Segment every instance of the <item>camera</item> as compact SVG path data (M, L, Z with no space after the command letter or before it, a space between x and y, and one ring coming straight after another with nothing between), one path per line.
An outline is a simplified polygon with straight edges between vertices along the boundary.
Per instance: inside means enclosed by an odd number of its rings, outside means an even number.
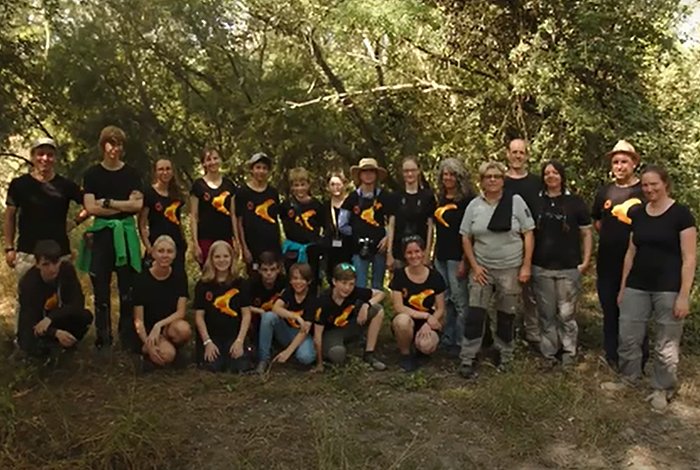
M359 238L357 243L358 243L359 250L358 253L360 257L365 260L368 260L372 258L374 254L374 244L372 239L368 238Z

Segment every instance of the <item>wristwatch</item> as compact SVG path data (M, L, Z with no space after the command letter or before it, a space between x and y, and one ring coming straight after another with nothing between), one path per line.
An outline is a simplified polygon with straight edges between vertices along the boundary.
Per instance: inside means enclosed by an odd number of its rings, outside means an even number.
M110 208L111 204L111 199L107 198L106 197L103 201L102 206L104 208Z

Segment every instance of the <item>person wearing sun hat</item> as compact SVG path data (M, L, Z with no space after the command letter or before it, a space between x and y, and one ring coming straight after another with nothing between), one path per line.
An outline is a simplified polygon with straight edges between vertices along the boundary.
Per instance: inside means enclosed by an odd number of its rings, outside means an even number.
M597 291L603 315L603 328L605 360L612 368L617 369L618 361L619 311L617 299L620 288L624 259L627 249L631 231L631 220L627 212L633 207L641 204L644 199L640 180L635 173L641 159L633 145L625 140L619 140L610 152L606 153L614 180L600 188L597 193L592 208L592 217L595 229L599 232L599 242L597 260ZM648 357L648 345L645 340L644 357Z
M372 280L371 287L375 289L382 289L386 264L386 253L389 235L388 219L392 212L390 195L377 184L387 177L387 169L381 168L375 158L362 158L358 164L350 167L351 177L357 189L349 194L342 206L338 221L339 231L345 235L353 237L352 261L357 273L357 285L361 287L367 287L369 266L372 265Z

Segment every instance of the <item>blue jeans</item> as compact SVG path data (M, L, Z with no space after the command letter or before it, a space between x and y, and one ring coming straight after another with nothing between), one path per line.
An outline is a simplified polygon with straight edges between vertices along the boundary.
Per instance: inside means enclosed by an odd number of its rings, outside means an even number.
M383 289L384 276L386 268L386 255L383 253L378 253L370 260L362 259L359 255L355 254L352 258L352 263L356 271L356 285L360 287L367 287L369 265L372 264L372 283L371 288L379 290Z
M458 277L459 260L435 260L434 263L436 269L445 282L446 286L445 296L446 302L446 318L442 340L443 345L448 347L461 345L461 341L464 334L464 326L465 318L469 303L469 297L466 277L463 280Z
M271 312L265 312L261 318L259 336L259 347L258 352L260 361L269 361L271 357L271 351L273 336L281 346L286 347L290 344L299 332L299 329L294 328L284 319ZM312 338L308 335L304 340L297 348L294 354L296 359L302 364L308 365L315 361L316 355Z

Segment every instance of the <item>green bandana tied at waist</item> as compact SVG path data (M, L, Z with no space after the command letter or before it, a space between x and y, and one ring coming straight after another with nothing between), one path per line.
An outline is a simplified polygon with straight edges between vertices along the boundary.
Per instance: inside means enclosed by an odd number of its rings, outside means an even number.
M141 255L140 243L137 231L134 217L131 216L123 219L108 219L96 217L92 226L86 230L86 234L100 231L104 229L111 229L113 236L113 243L115 255L115 263L116 267L126 266L128 262L133 269L137 272L141 272ZM76 266L80 271L87 272L90 270L92 255L92 248L86 245L85 237L83 237L80 243L79 253Z

